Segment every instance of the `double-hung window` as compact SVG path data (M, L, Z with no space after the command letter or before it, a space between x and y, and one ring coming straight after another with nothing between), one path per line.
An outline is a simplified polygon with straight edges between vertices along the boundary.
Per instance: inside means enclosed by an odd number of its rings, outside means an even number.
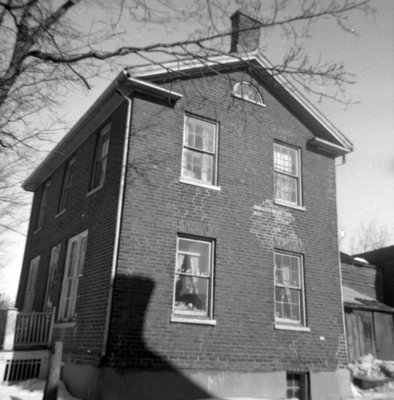
M275 200L287 204L295 206L302 206L301 187L300 158L300 150L283 144L275 143L274 146L274 158L275 190Z
M214 242L210 240L200 239L185 237L177 237L177 254L175 274L174 303L173 301L173 316L184 317L189 318L193 317L205 319L212 319L213 281L213 250Z
M185 180L194 183L212 186L217 186L217 148L218 124L213 122L190 116L186 116L185 120L183 146L182 163L182 168L181 177Z
M50 181L47 181L43 186L41 196L39 212L36 225L36 230L40 229L42 227L44 220L48 204L48 195L50 183Z
M55 273L58 267L60 250L62 245L58 244L57 246L52 247L48 274L47 278L47 282L45 298L44 305L44 311L51 311L53 307L53 301L52 294L54 278Z
M28 312L32 311L35 294L35 289L38 272L39 265L40 259L39 255L30 261L28 277L24 298L23 307L23 311Z
M104 184L105 177L107 166L109 146L110 129L111 125L107 124L98 132L94 160L92 170L90 186L90 191L100 187Z
M303 271L303 264L301 256L287 253L276 252L274 256L275 260L275 322L279 324L305 326L304 284Z
M62 289L60 300L58 320L61 321L69 321L73 319L75 315L79 281L83 273L88 232L86 231L69 239L68 243L65 267Z
M63 211L67 206L69 202L71 196L71 192L74 173L75 157L73 157L67 161L65 168L63 183L59 202L58 211L59 212Z

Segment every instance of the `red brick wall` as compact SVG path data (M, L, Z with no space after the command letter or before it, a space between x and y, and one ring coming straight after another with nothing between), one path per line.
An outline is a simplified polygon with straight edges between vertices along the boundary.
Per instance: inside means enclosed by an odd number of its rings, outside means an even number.
M109 282L112 259L121 165L126 116L126 103L124 103L110 116L111 124L109 156L104 187L87 197L96 142L95 131L75 153L76 158L71 198L65 212L56 216L64 173L65 163L53 173L49 190L48 207L42 229L34 234L35 222L39 208L40 196L40 189L35 193L18 297L18 307L22 306L30 260L37 255L41 256L33 309L37 311L42 311L49 265L51 248L59 243L62 243L58 268L55 274L55 284L53 290L53 296L57 309L62 284L68 239L88 229L88 236L84 272L79 282L78 299L76 308L77 318L75 326L67 328L57 327L54 333L54 340L64 340L64 352L67 360L73 352L72 359L77 361L90 360L97 361L102 346L103 328L108 297Z
M334 159L308 150L305 143L314 136L293 114L262 87L266 108L231 97L231 79L251 80L246 74L236 73L229 76L214 76L173 83L170 88L185 94L173 109L136 99L133 106L132 134L118 269L115 290L110 342L108 353L110 363L116 366L165 368L170 363L177 367L251 371L308 369L313 370L333 369L336 365L346 361L343 332L338 259ZM216 242L214 290L214 316L217 326L206 326L170 322L173 293L177 232L213 238ZM184 112L190 112L219 122L218 180L221 192L179 182L181 163ZM310 332L274 330L274 272L273 261L275 248L282 250L296 250L304 255L307 319ZM303 194L305 211L274 205L273 152L274 139L301 148Z
M185 94L173 109L136 98L133 105L132 129L118 267L115 287L108 354L109 365L117 366L169 368L169 362L176 367L258 371L288 369L315 370L333 369L338 363L346 362L344 346L338 263L334 161L326 156L312 152L306 148L306 141L314 136L297 118L263 88L266 108L231 97L231 79L251 79L241 72L230 76L215 76L172 83L171 88ZM42 307L51 247L62 242L56 289L57 299L60 294L67 239L89 228L88 243L84 274L80 283L76 326L65 329L56 328L55 337L65 341L65 359L76 362L97 362L101 348L112 255L126 109L124 104L113 116L108 170L104 188L86 199L95 144L94 135L78 150L72 203L65 213L55 218L64 166L55 172L50 189L49 208L42 230L37 233L29 232L18 303L22 304L29 260L41 254L39 283L34 309ZM215 239L214 314L216 326L170 323L173 293L177 232ZM219 122L218 181L222 191L216 191L179 182L181 163L184 112L190 112ZM311 332L274 330L274 250L295 250L304 256L307 319ZM305 212L273 204L273 144L275 139L301 148L303 193ZM36 195L31 216L34 221L39 206Z

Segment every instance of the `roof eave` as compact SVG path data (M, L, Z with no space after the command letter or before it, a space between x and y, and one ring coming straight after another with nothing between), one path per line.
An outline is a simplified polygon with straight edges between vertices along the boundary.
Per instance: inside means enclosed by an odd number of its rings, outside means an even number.
M108 116L108 112L104 113L98 113L99 110L110 101L116 91L125 96L130 96L135 93L140 93L161 100L172 106L183 95L151 83L128 77L126 71L122 71L88 110L65 136L22 184L22 188L27 191L35 191L39 185L49 178L53 171L63 162L74 153L75 149L93 133L88 129L83 129L86 125L92 121L92 116L96 117L97 121L101 120L103 122ZM111 109L119 105L123 100L119 95L117 101L114 101Z
M351 150L342 146L340 146L330 142L317 137L315 137L309 140L308 141L308 145L317 150L323 152L332 156L337 157L342 156L350 152Z
M233 53L226 55L215 56L205 60L195 60L193 59L163 63L160 65L144 65L127 69L128 73L133 77L144 78L152 80L171 74L175 77L216 67L222 67L231 66L248 63L261 68L268 72L273 79L277 82L282 89L282 94L285 98L285 101L308 121L312 121L316 130L319 130L322 135L331 139L324 141L328 143L332 142L333 146L325 146L325 151L334 154L342 155L353 151L353 145L349 139L337 128L292 84L283 75L274 73L275 67L258 51L254 51L247 53ZM322 148L322 142L318 145Z

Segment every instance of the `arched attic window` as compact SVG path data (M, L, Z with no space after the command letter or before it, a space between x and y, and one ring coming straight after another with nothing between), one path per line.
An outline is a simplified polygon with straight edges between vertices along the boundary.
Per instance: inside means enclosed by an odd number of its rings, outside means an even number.
M253 103L263 106L265 106L262 95L261 94L257 88L251 84L247 82L238 82L234 84L233 89L233 94L234 96Z

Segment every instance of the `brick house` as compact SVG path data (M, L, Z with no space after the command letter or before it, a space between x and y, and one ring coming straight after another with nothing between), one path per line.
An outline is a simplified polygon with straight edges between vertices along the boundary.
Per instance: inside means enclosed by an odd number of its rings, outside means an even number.
M96 102L23 184L26 190L35 192L16 307L27 312L56 310L53 338L64 343L62 376L73 393L81 398L196 399L210 396L339 399L341 387L338 382L347 359L343 319L337 237L335 181L335 158L351 151L352 144L280 75L270 75L268 61L255 50L259 36L234 29L231 54L218 56L204 62L194 60L129 68L120 74ZM253 26L254 20L237 11L232 18L233 27Z

